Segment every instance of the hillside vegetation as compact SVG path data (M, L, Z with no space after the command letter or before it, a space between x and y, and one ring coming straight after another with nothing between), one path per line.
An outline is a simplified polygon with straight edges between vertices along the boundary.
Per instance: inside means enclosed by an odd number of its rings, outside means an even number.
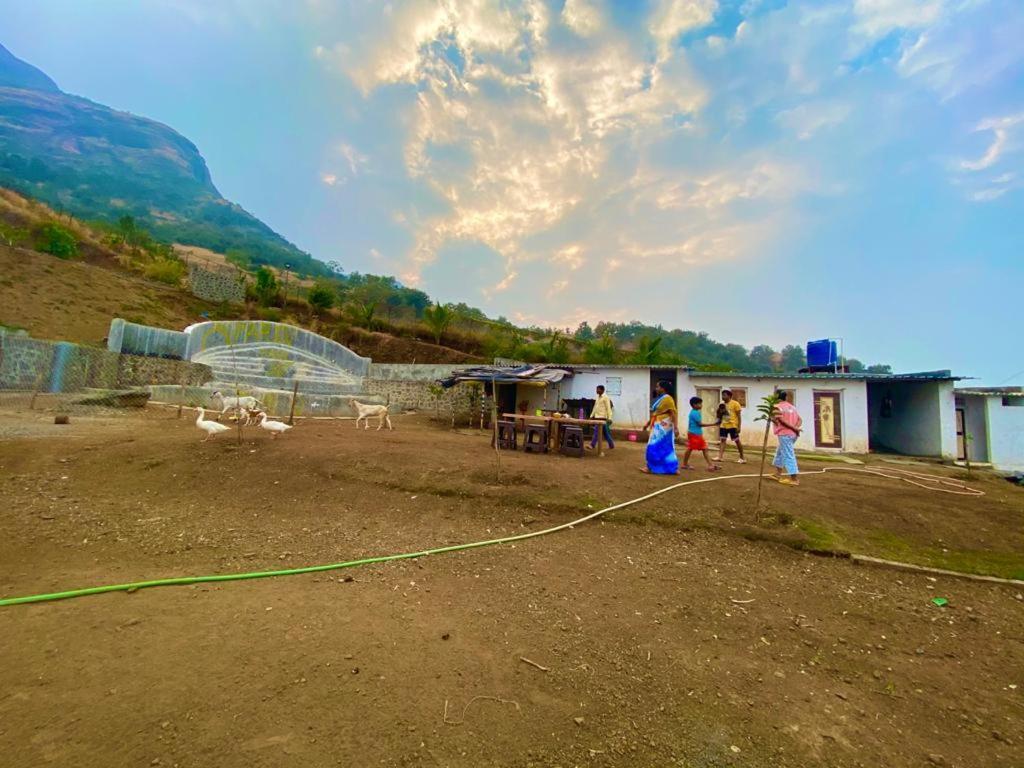
M0 44L0 182L80 218L113 223L127 214L163 242L182 242L236 254L239 259L256 264L288 264L310 274L325 274L327 269L236 204L223 198L214 185L205 161L194 144L168 126L65 93L44 73L13 55Z
M474 362L500 357L557 363L684 365L710 370L793 371L805 364L802 349L792 344L779 352L763 345L751 349L715 341L706 334L635 323L582 325L573 330L516 327L504 319L493 320L469 305L436 305L426 293L400 285L394 278L342 272L335 267L330 276L311 278L264 266L250 272L215 252L162 243L127 215L113 225L103 221L87 223L9 190L0 189L0 324L28 329L33 335L100 344L113 315L144 324L178 328L205 318L242 318L280 321L310 328L381 362ZM231 269L245 285L245 304L210 304L187 293L184 283L190 260L209 268ZM865 367L853 359L851 367L858 371Z

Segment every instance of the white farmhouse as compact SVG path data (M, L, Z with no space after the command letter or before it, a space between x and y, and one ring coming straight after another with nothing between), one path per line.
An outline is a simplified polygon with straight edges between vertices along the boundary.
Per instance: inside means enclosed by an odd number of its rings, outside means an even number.
M1024 472L1024 387L983 388L969 387L955 389L957 459L981 463L989 463L997 470L1007 472Z
M667 379L682 411L687 411L690 397L702 397L705 422L712 422L723 389L730 389L743 407L742 438L748 444L761 444L763 424L755 422L757 404L765 396L784 389L806 424L796 447L810 451L862 453L876 451L935 457L952 461L957 458L957 437L954 388L955 377L948 370L901 374L824 373L726 373L638 365L572 366L576 374L551 387L518 386L514 397L519 410L531 413L537 409L586 409L585 400L593 398L596 385L604 385L615 406L615 428L637 430L646 422L655 382ZM708 438L718 439L713 427L705 432Z

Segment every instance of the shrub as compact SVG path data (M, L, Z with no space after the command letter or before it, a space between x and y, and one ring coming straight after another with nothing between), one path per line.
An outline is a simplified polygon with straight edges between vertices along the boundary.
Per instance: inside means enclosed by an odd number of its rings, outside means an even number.
M335 293L331 286L318 282L309 291L307 297L308 303L315 313L320 314L333 307L335 300Z
M269 321L278 322L281 320L282 314L278 308L270 307L261 307L257 309L257 314L260 319Z
M9 246L16 246L25 243L29 238L29 233L24 229L12 226L0 222L0 242Z
M184 264L180 261L173 259L157 259L144 266L144 270L145 277L172 285L179 285L185 274L186 269Z
M48 222L36 226L33 231L33 238L36 249L64 259L72 258L78 254L77 241L73 233L59 224Z
M280 303L281 299L280 292L280 284L272 272L265 267L260 267L256 273L255 293L259 301L264 307L268 307L273 304Z

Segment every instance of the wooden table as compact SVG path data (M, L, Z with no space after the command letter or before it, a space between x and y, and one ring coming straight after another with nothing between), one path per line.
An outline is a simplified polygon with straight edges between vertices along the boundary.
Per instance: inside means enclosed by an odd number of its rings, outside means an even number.
M502 419L527 421L535 423L540 422L582 426L587 425L593 425L598 427L598 456L604 456L603 447L604 443L603 426L606 422L601 419L583 419L568 417L558 417L542 415L513 413L501 413ZM550 430L549 439L555 438L559 430ZM556 451L560 443L559 439L554 439Z

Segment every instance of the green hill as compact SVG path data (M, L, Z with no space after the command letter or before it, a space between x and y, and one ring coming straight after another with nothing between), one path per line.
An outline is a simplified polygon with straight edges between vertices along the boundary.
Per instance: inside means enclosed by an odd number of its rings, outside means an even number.
M193 143L166 125L65 93L43 72L14 56L0 44L0 185L11 187L83 219L114 221L129 214L161 240L200 246L222 253L231 251L252 264L291 265L293 270L312 275L328 274L328 269L237 205L223 198L215 187L203 157Z

